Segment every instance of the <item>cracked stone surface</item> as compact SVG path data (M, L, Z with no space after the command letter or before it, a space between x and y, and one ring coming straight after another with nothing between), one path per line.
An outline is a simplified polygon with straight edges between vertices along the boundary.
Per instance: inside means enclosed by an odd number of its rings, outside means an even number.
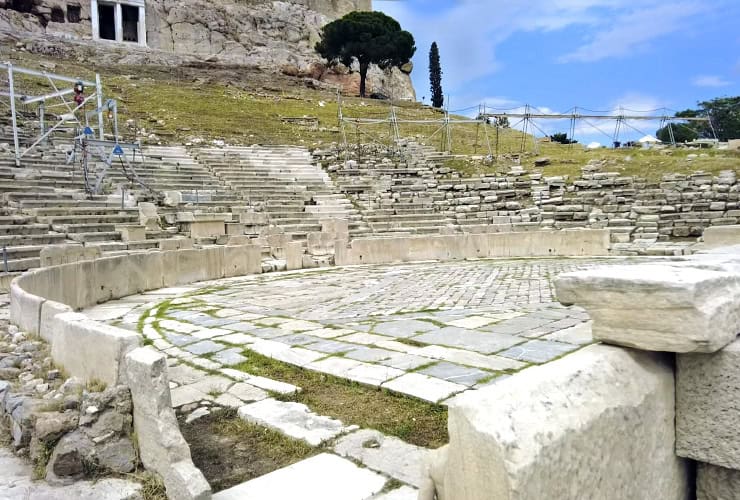
M416 487L421 487L424 460L428 450L417 446L411 445L397 438L386 436L376 430L361 430L342 437L334 447L335 452L342 456L358 460L370 468L384 473L398 480Z
M353 426L345 426L341 421L318 415L308 409L306 405L299 403L278 401L274 399L266 399L258 402L243 406L239 409L238 413L241 418L249 422L273 428L289 436L306 441L309 445L316 446L345 433L357 428Z
M213 500L281 499L362 500L370 498L381 490L386 482L384 477L368 469L361 468L348 460L328 453L324 453L213 495Z

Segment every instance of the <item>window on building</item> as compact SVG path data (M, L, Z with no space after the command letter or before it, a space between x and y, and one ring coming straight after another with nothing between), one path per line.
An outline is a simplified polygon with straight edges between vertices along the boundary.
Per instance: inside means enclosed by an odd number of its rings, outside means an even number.
M70 23L77 23L81 22L81 6L77 5L68 5L67 10L67 21Z
M30 13L35 5L35 0L12 0L10 4L11 9L21 12Z
M65 15L63 9L59 7L53 7L51 10L51 21L53 22L60 23L64 23L65 21Z
M98 6L99 30L99 38L107 40L116 40L115 31L115 7L111 4L100 3Z
M138 42L139 8L134 6L122 5L123 42Z

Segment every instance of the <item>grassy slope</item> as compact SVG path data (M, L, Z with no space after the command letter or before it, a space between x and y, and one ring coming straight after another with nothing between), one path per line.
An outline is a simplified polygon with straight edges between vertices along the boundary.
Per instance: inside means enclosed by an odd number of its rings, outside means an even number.
M337 118L339 106L334 92L306 89L299 80L277 75L267 75L240 68L148 68L118 66L97 68L103 77L107 94L119 100L121 131L126 134L125 120L130 119L149 133L153 132L166 140L188 141L197 136L205 140L222 139L235 143L298 144L314 147L342 140ZM592 159L606 160L610 171L656 179L667 173L689 173L699 170L715 173L728 169L740 170L740 153L709 151L709 157L688 161L686 156L697 151L677 150L670 155L644 150L609 150L585 151L578 145L571 147L552 144L539 144L540 155L548 156L553 162L541 171L545 175L579 176L581 167ZM496 132L489 128L488 139L483 125L457 125L452 132L453 153L487 155L489 141L496 151ZM92 78L96 68L58 59L51 60L23 53L10 52L5 48L0 51L3 57L28 67L39 68L41 63L54 62L54 72ZM346 97L343 101L343 111L346 117L383 118L390 116L388 102ZM361 126L346 125L345 132L349 142L388 142L392 132L388 124ZM441 148L444 138L438 124L400 124L399 129L402 137L413 137L420 142ZM485 165L480 162L454 161L449 164L466 175L505 171L513 160L508 158L496 164ZM499 133L498 153L519 158L523 135L514 129ZM414 103L402 103L398 113L399 119L442 119L440 112ZM310 116L318 119L319 131L282 122L280 118ZM521 166L533 171L535 154L528 153L520 156ZM23 90L30 92L41 88L33 82L19 77ZM530 152L532 147L531 141L525 141Z

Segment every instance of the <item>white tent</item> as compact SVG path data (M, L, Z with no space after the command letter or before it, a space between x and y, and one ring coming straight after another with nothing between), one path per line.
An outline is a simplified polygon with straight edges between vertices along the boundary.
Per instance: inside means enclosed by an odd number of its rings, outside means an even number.
M601 144L598 142L592 142L585 146L586 149L598 149L602 148L602 144Z
M663 142L651 135L647 135L637 141L642 144L655 144Z

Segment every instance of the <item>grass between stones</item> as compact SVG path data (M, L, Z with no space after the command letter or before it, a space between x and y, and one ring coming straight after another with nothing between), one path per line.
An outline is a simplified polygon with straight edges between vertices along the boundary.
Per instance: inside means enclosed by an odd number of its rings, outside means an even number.
M12 440L9 428L4 421L4 419L0 419L0 447L10 447Z
M296 385L303 389L300 393L288 396L277 396L280 400L297 402L305 404L316 413L339 419L346 425L357 425L363 428L372 428L389 435L395 436L411 444L431 448L436 448L448 443L447 420L447 410L444 406L432 404L391 393L387 391L307 370L274 360L247 350L242 353L248 360L234 367L250 374L271 378Z
M267 429L244 421L238 417L234 409L219 410L188 424L180 423L181 430L190 447L194 463L204 474L215 491L220 491L292 464L321 452L320 448L314 448L302 441L287 437L273 430Z

